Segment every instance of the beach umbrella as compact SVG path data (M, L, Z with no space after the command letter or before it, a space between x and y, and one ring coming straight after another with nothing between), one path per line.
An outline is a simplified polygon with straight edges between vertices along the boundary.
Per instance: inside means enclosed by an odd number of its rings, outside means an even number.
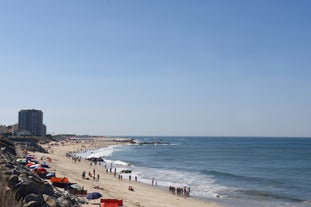
M93 193L89 193L86 197L88 199L97 199L102 197L102 195L98 192L91 192Z
M47 165L47 161L46 163L45 161L41 163L41 166L47 168L49 168L48 163Z
M39 171L46 171L46 169L41 167L40 167L35 170Z
M41 167L41 165L39 164L35 164L30 166L31 169L35 169Z
M15 160L19 163L22 163L28 161L26 159L22 158L18 158Z
M26 158L27 160L31 160L35 158L33 155L27 155Z
M74 189L81 190L83 188L79 185L77 184L73 184L69 186Z
M46 177L47 178L55 177L55 173L53 172L51 172L47 174Z

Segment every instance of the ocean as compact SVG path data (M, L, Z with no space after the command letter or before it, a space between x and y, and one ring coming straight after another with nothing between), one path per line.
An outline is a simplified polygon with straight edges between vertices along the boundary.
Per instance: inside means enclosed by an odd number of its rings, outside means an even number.
M83 153L78 155L86 157L91 154L103 157L109 167L117 168L117 172L126 169L131 171L132 179L136 176L140 182L151 184L153 178L158 187L166 188L170 186L181 187L190 187L190 195L202 199L214 201L230 207L247 207L251 206L258 207L311 207L311 138L279 138L257 137L132 137L138 143L144 143L157 142L157 144L130 145L114 146Z

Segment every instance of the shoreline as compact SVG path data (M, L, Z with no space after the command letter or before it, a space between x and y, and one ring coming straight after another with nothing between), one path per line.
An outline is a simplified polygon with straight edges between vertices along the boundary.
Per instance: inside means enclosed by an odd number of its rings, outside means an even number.
M103 198L111 198L122 199L125 206L129 207L133 206L159 207L182 206L195 206L218 207L225 207L217 203L208 201L190 196L186 198L172 194L163 187L154 186L141 182L135 182L134 178L130 181L124 178L121 182L118 176L114 177L113 173L107 173L103 165L90 165L90 161L82 159L80 162L73 161L71 157L66 157L66 153L74 153L81 152L81 150L93 150L113 145L117 145L129 143L131 139L117 138L108 138L96 138L89 140L73 140L62 143L64 144L51 143L48 145L41 145L48 150L49 154L34 152L30 152L34 154L38 160L43 156L52 158L49 171L54 171L57 177L67 177L71 183L77 183L85 189L88 193L97 191L103 195ZM99 180L88 177L90 179L82 179L82 172L85 171L87 175L92 173L94 170L96 173L96 177L99 176ZM90 200L88 204L83 204L84 207L88 207L96 205L100 203L100 199L96 199L94 200ZM129 185L133 187L134 191L128 190Z

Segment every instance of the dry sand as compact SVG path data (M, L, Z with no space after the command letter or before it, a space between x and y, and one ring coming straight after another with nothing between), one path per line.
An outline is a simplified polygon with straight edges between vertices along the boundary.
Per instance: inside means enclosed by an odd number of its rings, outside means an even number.
M50 147L49 154L34 153L37 159L43 156L52 158L49 171L55 171L57 177L68 177L70 182L77 183L85 189L88 193L96 191L101 193L104 198L110 198L123 199L123 205L129 207L203 207L221 207L221 205L216 203L201 200L190 197L185 199L185 198L171 194L166 190L162 188L138 182L132 180L131 182L124 178L120 182L117 175L115 178L112 174L107 174L103 165L94 165L90 166L90 162L82 159L81 162L76 162L65 156L68 151L75 151L82 148L88 149L106 146L113 144L121 144L106 141L104 142L100 139L96 139L96 140L88 143L84 142L79 143L69 142L65 142L64 145L54 146ZM82 173L85 169L87 177L89 172L93 173L93 168L100 177L99 181L82 179ZM99 206L100 199L90 200L87 204L83 204L84 207ZM129 191L128 189L129 185L133 186L134 191ZM96 185L104 189L95 189ZM47 144L42 147L48 148Z

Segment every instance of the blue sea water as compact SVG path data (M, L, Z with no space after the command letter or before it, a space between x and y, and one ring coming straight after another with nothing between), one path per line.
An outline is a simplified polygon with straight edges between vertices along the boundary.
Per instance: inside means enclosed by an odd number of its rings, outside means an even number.
M305 138L229 137L132 137L138 142L145 142L160 141L165 144L148 145L132 145L114 146L92 152L103 157L108 163L112 163L118 170L127 169L132 170L132 177L137 176L139 181L151 184L152 177L156 180L158 186L166 188L170 186L182 187L187 186L191 188L191 196L218 202L231 207L244 207L249 206L268 207L275 206L306 207L311 205L311 138ZM83 156L89 156L87 152Z

